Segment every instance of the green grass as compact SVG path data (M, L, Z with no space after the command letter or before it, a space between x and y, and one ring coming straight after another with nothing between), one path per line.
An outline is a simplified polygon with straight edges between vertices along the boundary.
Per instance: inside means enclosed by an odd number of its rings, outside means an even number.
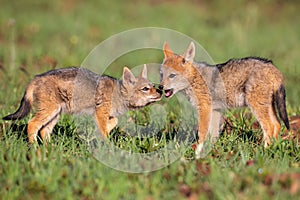
M34 0L13 2L7 1L1 2L0 23L0 115L4 116L17 108L27 83L34 75L51 69L72 65L80 65L89 52L98 44L112 35L132 28L153 26L174 29L192 37L202 45L216 62L223 62L232 57L259 56L271 58L284 75L287 92L288 115L300 115L299 101L300 95L299 83L300 61L299 37L300 27L299 3L292 1L228 1L224 2L214 1L94 1L86 2L78 0L43 2ZM117 171L97 161L86 148L87 144L80 136L71 117L64 116L55 128L51 144L34 147L28 145L25 129L29 118L16 122L15 126L1 120L0 125L0 199L176 199L297 199L300 194L300 149L297 141L280 139L268 148L263 148L261 130L255 126L255 119L248 116L246 111L238 112L234 111L227 114L230 124L229 129L223 133L213 148L206 157L198 161L194 160L194 153L191 147L187 148L184 155L185 161L179 160L168 166L154 172L134 174ZM167 124L159 135L145 140L128 135L121 130L115 129L110 140L118 147L135 152L150 152L158 148L168 151L164 144L176 140L176 111L179 107L175 106L168 113L168 120L175 124L175 129L169 128ZM112 63L111 71L118 69L120 74L123 65L134 66L149 62L162 63L162 56L159 51L147 50L126 55ZM140 124L147 124L147 112L131 113Z

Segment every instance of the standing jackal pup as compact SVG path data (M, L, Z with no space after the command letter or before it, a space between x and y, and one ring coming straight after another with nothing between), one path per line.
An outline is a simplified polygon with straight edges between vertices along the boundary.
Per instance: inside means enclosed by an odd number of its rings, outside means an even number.
M259 122L263 131L264 135L265 146L271 143L271 137L277 138L280 130L280 123L276 114L276 108L287 129L289 129L289 123L286 110L285 91L282 74L277 70L270 60L260 58L250 57L239 59L231 59L224 64L210 65L206 63L199 63L193 62L195 54L195 47L193 41L182 55L177 55L172 52L167 43L165 43L163 49L165 57L161 66L161 82L159 88L165 91L165 96L170 97L178 91L183 91L191 102L197 109L199 119L198 126L198 133L199 139L196 151L196 157L199 158L204 142L208 134L213 129L210 124L214 120L213 113L221 107L215 106L216 102L222 102L224 108L249 106ZM217 137L218 133L213 133L212 137Z
M128 68L124 66L122 80L118 80L107 76L100 76L86 69L73 67L54 70L36 76L29 84L21 101L19 109L14 113L2 118L5 120L16 120L25 117L30 111L34 104L37 108L34 117L29 121L27 130L30 143L34 143L37 139L38 132L40 133L42 140L46 142L50 141L50 133L57 122L61 113L84 113L94 115L96 123L102 135L107 136L112 129L116 126L118 121L116 117L131 109L139 108L161 99L161 91L156 89L152 83L147 80L147 71L146 64L137 79Z

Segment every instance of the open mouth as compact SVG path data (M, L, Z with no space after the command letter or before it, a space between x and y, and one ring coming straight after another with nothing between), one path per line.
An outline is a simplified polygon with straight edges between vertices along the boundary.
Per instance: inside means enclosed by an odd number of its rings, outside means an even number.
M173 94L173 89L167 89L169 90L165 90L165 96L168 98L172 96Z

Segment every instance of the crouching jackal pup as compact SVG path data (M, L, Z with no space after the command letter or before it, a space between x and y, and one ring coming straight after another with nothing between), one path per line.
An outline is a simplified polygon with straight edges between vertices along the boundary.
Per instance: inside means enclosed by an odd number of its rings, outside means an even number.
M28 136L30 144L37 141L37 136L39 132L43 141L48 142L53 128L57 122L61 113L82 113L94 115L95 120L100 132L103 136L107 136L112 129L117 125L117 117L130 109L136 109L157 101L161 99L161 91L156 89L152 83L147 80L147 70L145 65L142 71L137 79L128 68L124 66L122 80L118 80L107 76L100 76L86 69L73 67L53 70L36 76L28 85L18 110L14 113L2 118L5 120L16 120L25 117L30 111L33 106L36 106L36 111L34 117L29 121L27 129Z
M270 60L253 57L248 57L240 59L232 59L223 64L211 65L203 62L197 63L193 61L195 54L195 45L191 43L183 55L175 55L166 42L163 47L164 55L164 59L161 68L161 82L159 88L165 91L165 96L169 98L179 91L183 91L191 102L197 109L199 121L198 124L198 134L199 138L195 157L199 157L204 142L211 130L209 126L210 120L215 120L211 117L214 110L214 103L219 100L213 98L225 96L222 100L224 108L249 106L259 122L264 134L265 147L271 143L272 137L277 138L281 127L275 110L277 109L280 117L283 121L287 129L289 129L289 123L286 110L285 93L285 89L283 83L283 76ZM215 82L217 76L222 81ZM222 89L224 94L218 94ZM222 84L221 88L216 84ZM217 133L213 133L214 138Z

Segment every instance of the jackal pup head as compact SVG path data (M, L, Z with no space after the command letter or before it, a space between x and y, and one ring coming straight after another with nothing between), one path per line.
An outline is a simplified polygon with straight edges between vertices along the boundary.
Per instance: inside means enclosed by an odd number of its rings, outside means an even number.
M130 108L137 108L145 106L149 104L160 100L162 95L162 91L158 89L155 88L154 84L147 79L147 68L145 64L144 67L142 71L137 79L127 67L124 67L122 78L122 92L123 94L126 98L128 102Z
M160 69L161 80L159 88L160 89L165 91L165 96L168 98L172 96L177 92L182 90L188 88L190 84L188 79L193 76L192 69L193 60L195 55L195 46L192 41L185 52L181 55L174 54L170 48L167 42L165 42L163 48L164 55L164 59Z

